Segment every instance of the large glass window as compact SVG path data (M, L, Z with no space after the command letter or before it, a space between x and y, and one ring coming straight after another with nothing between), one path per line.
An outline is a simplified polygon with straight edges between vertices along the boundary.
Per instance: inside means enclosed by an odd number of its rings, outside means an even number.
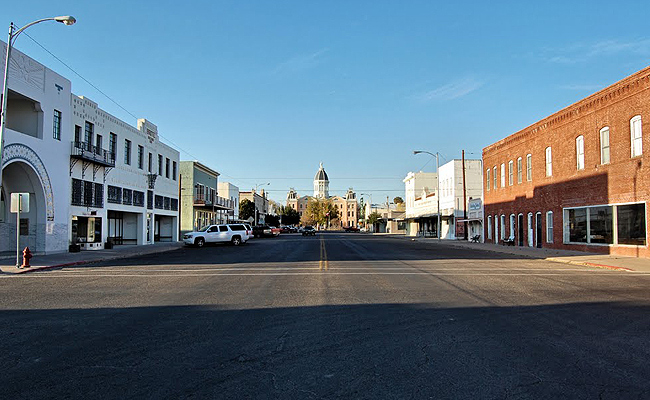
M493 168L493 187L495 190L498 186L498 177L497 168L495 165Z
M579 209L569 209L568 212L569 234L569 242L587 242L587 213L586 208L581 208Z
M517 182L518 184L522 183L522 159L520 156L517 160Z
M503 240L505 239L506 231L505 226L506 228L505 215L501 215L500 219L501 231L501 240Z
M623 205L617 206L617 224L618 244L646 245L645 207L645 204L632 204L630 205Z
M578 170L580 170L584 169L584 165L585 161L584 156L584 137L579 135L576 139L576 165Z
M610 128L606 127L600 130L600 134L601 156L601 164L610 164L610 152L609 133L609 129Z
M600 243L613 244L613 213L612 206L602 206L600 207L593 207L589 208L589 215L590 243Z
M630 120L631 140L631 156L634 157L642 155L642 125L641 116L637 115Z
M547 147L545 151L546 155L546 176L550 177L551 175L552 177L552 151L551 147Z
M532 156L531 154L527 154L526 158L527 160L527 181L532 181Z

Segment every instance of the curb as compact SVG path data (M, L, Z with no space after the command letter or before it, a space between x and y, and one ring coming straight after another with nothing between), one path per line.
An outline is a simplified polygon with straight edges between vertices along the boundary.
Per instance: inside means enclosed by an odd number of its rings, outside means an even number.
M449 241L445 242L444 239L441 243L452 247L466 249L472 249L502 254L510 254L529 259L539 259L547 261L568 264L579 266L597 268L606 269L624 272L635 272L637 271L629 268L596 263L584 261L565 260L554 257L540 257L532 255L507 252L500 251L496 249L488 248L475 248L456 243ZM414 237L410 240L418 241L416 237ZM405 240L411 237L404 237ZM438 243L436 240L432 243Z
M19 275L27 273L48 270L67 267L70 266L86 264L91 264L105 261L116 260L133 257L144 256L152 254L161 253L172 251L182 248L183 247L173 247L175 248L161 249L156 249L156 251L132 254L115 256L116 257L108 257L100 259L90 260L82 260L78 261L52 265L45 266L20 269L15 272L8 272L5 274L14 275ZM0 271L0 274L5 273Z

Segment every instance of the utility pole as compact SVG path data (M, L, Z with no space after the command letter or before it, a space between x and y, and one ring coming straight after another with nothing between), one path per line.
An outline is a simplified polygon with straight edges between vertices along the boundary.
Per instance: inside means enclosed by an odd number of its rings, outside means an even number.
M464 240L468 240L468 233L467 210L466 187L466 178L464 150L462 150L462 170L463 192L463 206L464 218L463 216L464 222Z

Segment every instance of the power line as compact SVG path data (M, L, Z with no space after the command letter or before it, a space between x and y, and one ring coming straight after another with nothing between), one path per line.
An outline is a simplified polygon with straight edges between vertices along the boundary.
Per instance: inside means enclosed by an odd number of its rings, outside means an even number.
M23 34L32 40L38 46L49 54L85 82L121 109L132 117L137 120L139 118L131 112L87 79L56 55L27 33L23 31ZM199 160L199 158L183 148L167 137L160 134L157 135L174 146L179 150L195 160ZM237 179L224 173L219 173L222 175L233 179Z

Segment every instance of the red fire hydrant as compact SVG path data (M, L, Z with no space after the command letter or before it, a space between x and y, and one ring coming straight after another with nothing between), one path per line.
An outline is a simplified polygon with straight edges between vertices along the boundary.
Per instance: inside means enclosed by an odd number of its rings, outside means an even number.
M23 263L21 266L21 268L26 268L30 267L30 259L33 257L31 252L28 247L24 247L26 248L23 251Z

